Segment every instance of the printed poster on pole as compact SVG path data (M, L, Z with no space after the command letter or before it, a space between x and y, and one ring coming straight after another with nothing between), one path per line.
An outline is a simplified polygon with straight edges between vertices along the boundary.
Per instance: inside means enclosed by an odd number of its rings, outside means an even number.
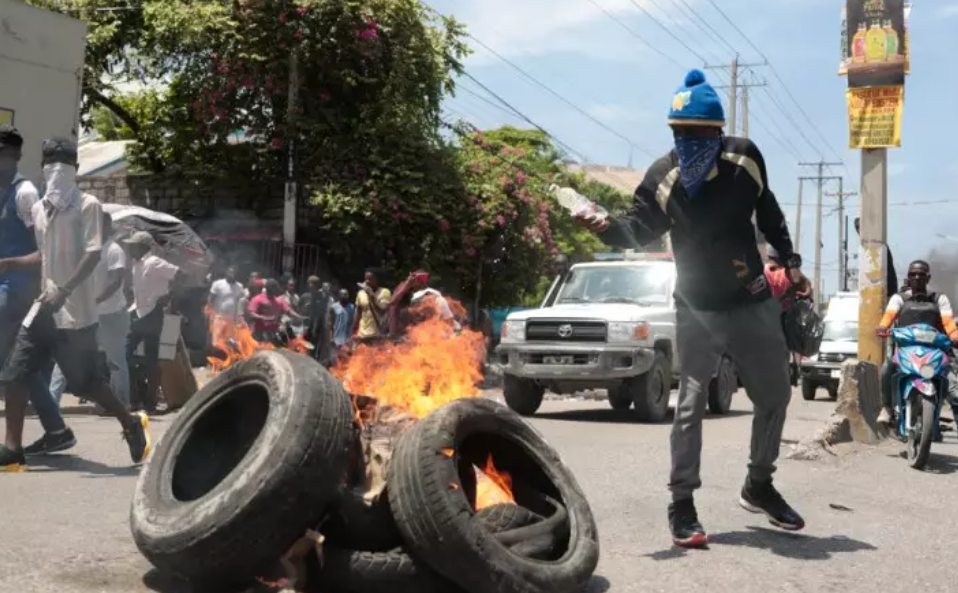
M841 58L839 75L847 75L849 88L902 85L910 66L908 58L909 45L906 12L910 13L910 6L902 0L848 0L842 11Z
M846 91L849 117L849 148L854 149L869 149L895 147L901 147L901 133L904 102L904 86L888 86L884 87L850 88Z

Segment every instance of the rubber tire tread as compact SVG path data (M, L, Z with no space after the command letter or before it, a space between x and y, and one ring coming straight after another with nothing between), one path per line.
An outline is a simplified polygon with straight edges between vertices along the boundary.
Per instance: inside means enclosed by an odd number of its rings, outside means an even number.
M599 548L597 531L591 510L575 478L540 434L509 409L489 400L457 400L440 408L403 433L398 442L389 471L390 505L410 552L430 565L450 580L473 592L520 593L563 593L578 590L588 581L598 564ZM545 473L556 488L568 512L568 547L563 557L553 562L543 562L519 556L500 544L475 516L460 484L457 461L441 453L473 434L499 434L521 448Z
M661 422L667 416L669 407L669 392L664 395L664 405L660 404L656 407L650 400L653 373L662 374L663 388L666 392L670 391L670 364L666 354L656 350L652 366L647 373L628 380L625 385L630 387L631 393L633 398L634 412L638 419L645 422Z
M727 415L731 408L731 404L732 398L737 390L737 379L733 364L728 358L723 357L720 361L718 372L714 378L710 381L708 392L708 402L709 412L714 415ZM720 378L724 372L728 372L727 380L729 384L727 387L731 392L728 396L727 401L723 401L723 394L720 392L721 384Z
M915 469L923 469L927 464L930 457L931 447L934 439L935 419L935 415L937 411L937 404L924 397L920 397L922 404L922 420L923 424L922 429L921 440L916 457L910 465Z
M337 502L333 504L322 530L327 542L332 546L338 548L363 551L383 552L391 550L402 545L403 541L389 506L386 490L370 503L366 502L361 493L353 489L347 489L340 496Z
M325 514L327 505L336 497L346 474L352 431L351 402L340 383L312 358L287 351L265 351L238 362L212 379L186 404L156 448L152 459L139 477L131 506L131 529L135 543L143 555L161 571L178 574L202 586L226 587L244 584L273 565L308 528L315 526ZM267 420L255 442L233 470L207 494L189 503L174 499L171 487L175 459L196 423L222 394L255 380L266 387L270 402Z
M531 380L505 374L503 390L505 402L510 409L523 416L533 416L542 404L545 389Z
M808 401L814 401L816 397L817 393L818 385L807 380L803 379L801 383L801 388L803 400Z

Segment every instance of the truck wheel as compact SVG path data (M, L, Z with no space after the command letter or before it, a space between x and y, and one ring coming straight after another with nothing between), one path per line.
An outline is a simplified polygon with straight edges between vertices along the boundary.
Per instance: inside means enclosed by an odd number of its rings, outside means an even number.
M709 397L708 402L709 410L712 414L719 415L724 415L728 413L730 409L733 395L737 389L738 381L734 366L731 360L724 356L720 361L718 371L709 384Z
M838 385L830 385L827 390L828 392L828 396L830 400L835 401L838 399Z
M608 399L611 406L614 410L628 410L633 404L631 393L619 387L608 389Z
M523 416L531 416L540 408L544 394L544 388L533 380L521 378L506 374L504 378L504 396L508 407Z
M818 385L815 383L807 379L802 379L802 396L805 401L811 401L815 400Z
M668 412L670 389L670 363L664 353L656 352L652 367L647 373L627 380L622 388L631 391L636 416L640 420L650 422L658 422L663 420Z

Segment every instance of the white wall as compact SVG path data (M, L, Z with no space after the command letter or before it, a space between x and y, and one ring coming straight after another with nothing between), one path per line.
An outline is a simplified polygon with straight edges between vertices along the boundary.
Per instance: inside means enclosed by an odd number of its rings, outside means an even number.
M86 25L81 21L24 4L16 0L0 0L0 121L6 121L12 111L13 123L24 137L24 152L20 171L35 181L39 181L41 144L44 139L56 136L77 137L86 33Z

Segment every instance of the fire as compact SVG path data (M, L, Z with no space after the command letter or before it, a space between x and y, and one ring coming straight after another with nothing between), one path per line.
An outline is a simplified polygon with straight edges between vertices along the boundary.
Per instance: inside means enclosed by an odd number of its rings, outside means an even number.
M237 361L248 359L259 351L277 349L273 344L260 342L254 339L251 329L242 321L236 321L215 315L208 310L212 343L226 358L221 358L213 356L207 356L211 377L228 368ZM312 346L301 338L295 338L290 340L286 348L301 353L308 353Z
M512 478L507 472L500 472L495 466L491 453L487 459L485 466L478 472L478 476L475 509L478 510L499 504L514 504L515 500L512 491Z
M427 301L412 308L409 312L415 319L423 319L409 327L403 341L388 341L376 344L360 344L351 354L332 369L332 373L342 381L348 393L375 398L379 404L395 407L417 418L422 418L443 405L459 399L477 397L479 393L477 385L482 379L481 364L485 357L485 339L481 333L465 329L455 331L452 320L442 320L434 301ZM454 311L462 308L450 300L449 304Z

